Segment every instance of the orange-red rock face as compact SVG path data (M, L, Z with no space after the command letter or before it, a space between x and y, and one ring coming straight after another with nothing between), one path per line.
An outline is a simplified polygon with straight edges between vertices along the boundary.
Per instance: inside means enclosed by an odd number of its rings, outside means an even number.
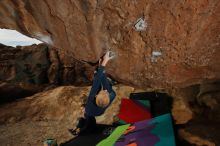
M219 61L220 53L220 4L219 0L196 0L192 1L186 0L182 0L178 1L174 0L128 0L122 0L118 1L110 0L69 0L65 1L61 0L43 0L39 1L33 0L20 0L18 1L9 0L5 1L0 1L0 28L6 28L15 29L25 34L39 39L62 50L61 60L71 57L89 62L96 62L107 48L111 48L117 55L116 59L109 64L108 71L113 77L122 82L142 87L164 88L168 86L186 86L209 80L216 80L220 78L220 65ZM145 21L145 31L136 31L134 26L137 20L142 17Z

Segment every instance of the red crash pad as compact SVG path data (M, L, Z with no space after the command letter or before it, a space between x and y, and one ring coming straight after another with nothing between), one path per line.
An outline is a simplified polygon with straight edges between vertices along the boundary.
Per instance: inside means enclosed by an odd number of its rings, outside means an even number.
M123 99L122 98L121 104L120 111L118 115L118 118L123 121L127 123L132 123L144 120L149 119L152 117L150 112L150 108L145 105L147 104L142 104L144 103L140 100Z

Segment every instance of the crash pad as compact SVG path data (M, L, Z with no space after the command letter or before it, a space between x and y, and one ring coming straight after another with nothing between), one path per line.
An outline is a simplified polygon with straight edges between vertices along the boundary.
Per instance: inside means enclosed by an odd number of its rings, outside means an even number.
M127 129L130 125L131 124L126 124L128 125L124 125L120 126L115 130L114 131L109 137L98 144L97 146L110 146L114 145L114 144L120 137Z
M122 124L132 123L144 120L149 119L151 118L150 107L150 102L146 100L135 100L127 99L123 98L121 101L120 110L118 116L117 114L118 122L120 122Z
M172 112L170 111L172 103L172 97L171 97L165 93L153 92L140 92L138 93L131 93L129 97L130 99L135 100L146 100L150 102L150 109L151 115L152 117L156 117L165 114Z
M111 132L112 132L115 127L111 125L107 125L97 124L97 125L94 131L93 131L89 133L85 133L82 135L78 135L80 136L75 137L64 143L60 144L60 146L95 146L97 144L102 140L108 137Z
M140 121L133 124L129 124L127 129L121 127L125 127L125 125L120 126L116 128L112 134L119 133L116 131L119 131L124 134L122 134L117 140L113 138L112 137L111 135L107 138L99 143L97 146L175 146L175 141L173 128L172 123L172 119L170 114L166 114L154 118L149 120ZM123 128L123 132L122 131Z

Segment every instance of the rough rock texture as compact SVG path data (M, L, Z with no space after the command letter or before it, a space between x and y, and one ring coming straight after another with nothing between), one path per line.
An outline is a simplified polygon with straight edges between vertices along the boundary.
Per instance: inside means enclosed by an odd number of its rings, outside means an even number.
M67 59L67 56L73 57L78 60L90 62L97 62L99 58L108 47L116 52L117 58L112 63L109 68L110 74L116 79L128 84L139 86L143 88L151 87L156 88L165 88L168 86L185 86L210 80L216 80L220 78L220 65L218 59L220 55L220 26L220 4L219 0L194 0L196 1L182 0L178 1L174 0L128 0L122 0L118 1L110 0L70 0L66 1L60 0L43 0L39 1L33 0L21 0L17 1L11 0L0 1L0 28L4 28L15 29L29 36L34 37L62 50L61 60ZM134 25L140 17L144 18L147 26L146 31L138 32L134 29ZM157 50L161 55L155 54ZM65 62L71 62L69 59Z
M179 134L183 139L194 145L220 145L219 139L220 135L218 131L220 122L219 99L219 87L214 83L220 81L220 65L219 61L220 53L220 0L165 0L86 0L70 0L66 1L60 0L43 0L39 1L33 0L21 0L17 1L13 0L1 1L0 3L0 28L4 28L15 29L22 33L40 40L57 49L47 52L49 57L47 58L50 63L47 70L47 78L49 83L55 84L60 83L60 84L87 83L91 79L93 66L109 47L116 53L116 59L107 65L108 73L118 81L123 83L141 87L143 89L167 89L172 87L169 93L174 97L172 113L176 124L184 124ZM49 101L46 95L57 100L63 97L71 101L73 100L63 95L54 97L55 93L50 95L48 91L35 96L40 98L25 100L18 103L13 103L12 112L2 111L2 122L11 121L18 121L22 119L39 120L44 118L60 120L65 117L56 116L63 112L70 114L65 108L60 108L59 102L46 105L44 111L37 107L44 108L45 101ZM0 70L0 78L9 81L15 79L15 66L4 67L4 71ZM146 29L140 32L136 31L134 26L137 20L142 17L145 21ZM60 93L67 90L59 88L53 91ZM33 111L26 107L30 100ZM22 78L29 82L30 75ZM25 117L22 117L18 111L23 112ZM100 121L109 119L103 116ZM66 105L64 99L60 104ZM70 116L69 120L73 120L74 116ZM3 133L8 130L3 127ZM58 122L53 126L57 128ZM46 123L40 123L42 127ZM27 64L26 68L31 69ZM4 137L3 140L10 139ZM75 106L74 102L70 105ZM28 135L31 131L27 131Z
M92 72L93 67L91 67L85 63L80 62L72 59L72 63L70 64L60 60L59 57L60 56L59 51L44 44L28 46L23 47L19 46L15 48L7 46L0 44L0 94L1 96L0 101L9 101L15 99L32 95L35 93L42 91L45 86L49 84L54 85L66 84L81 85L87 85L90 83Z
M38 85L23 83L12 83L0 82L0 104L3 103L15 101L17 99L25 97L30 96L38 92L41 92L46 87L42 85Z
M40 146L45 139L50 138L56 138L59 143L64 142L71 139L72 137L67 130L68 128L72 128L76 125L77 120L82 114L80 107L84 100L88 94L88 90L92 87L82 87L66 86L62 86L54 89L42 92L26 98L16 102L0 106L0 133L4 133L0 135L1 145L13 146L18 144L23 146L34 145ZM113 103L105 113L105 114L97 118L98 123L110 124L113 122L113 118L117 113L119 109L120 99L129 95L129 93L136 91L133 87L119 85L114 87L117 94L116 101L115 99Z
M190 98L194 98L189 96L183 96L186 94L181 95L181 91L177 92L178 93L171 95L176 98L173 98L172 110L172 114L176 124L185 124L190 121L193 117L193 112L189 105L189 101L186 99Z
M72 58L68 58L68 60L71 60L71 63L67 62L64 60L60 60L60 56L61 56L59 51L44 44L39 45L23 46L24 47L19 46L16 48L11 47L2 45L0 45L0 64L1 68L0 73L0 81L4 82L13 83L17 83L21 82L40 85L48 83L53 84L73 84L78 85L82 84L89 83L93 70L92 72L93 67L91 67L85 63L80 62Z
M16 99L32 95L35 93L42 91L45 86L39 86L48 83L47 71L50 65L50 63L47 56L48 48L46 45L34 45L26 47L19 47L15 48L6 46L0 44L0 95L0 100L1 104L3 102L12 101Z
M48 48L46 45L42 45L36 46L38 45L34 45L27 47L16 47L18 48L9 47L1 45L0 48L0 63L1 67L0 74L0 80L4 82L11 82L9 83L22 82L36 84L43 84L48 82L47 75L47 69L49 68L50 64L50 63L47 56Z
M185 124L194 118L195 110L198 108L194 108L196 107L192 105L194 104L195 106L197 103L197 97L200 93L202 89L200 89L200 85L195 85L191 86L184 88L170 89L167 91L169 95L173 97L172 110L172 115L174 119L176 124Z
M219 122L220 124L220 85L219 81L214 83L196 85L182 89L175 89L169 92L173 97L173 102L172 113L175 123L179 125L178 134L180 138L184 140L193 145L200 146L212 146L216 145L216 146L220 145L219 139L220 135L219 129L220 127Z
M205 139L213 143L217 146L220 145L219 136L220 138L220 130L219 132L220 127L219 122L220 124L220 107L219 109L220 103L220 82L216 83L218 82L211 84L204 84L200 85L200 92L197 96L196 98L197 104L193 109L197 109L194 112L195 116L192 121L189 122L185 127L185 131L204 139ZM198 145L196 142L193 143Z
M82 113L80 109L81 104L86 100L88 94L91 87L89 86L82 87L66 86L61 86L54 89L51 89L34 95L13 103L6 104L1 106L0 111L0 123L2 124L4 123L17 122L21 120L54 120L61 121L66 120L71 122L77 120L76 116L77 117L81 117ZM117 113L119 109L120 99L123 98L127 98L131 92L136 90L132 87L119 85L114 87L115 92L116 91L117 95L113 105L109 107L105 114L99 117L98 118L98 123L107 123L109 124L113 122L113 116ZM12 108L9 110L5 110L10 108L8 107ZM112 117L108 117L109 114Z
M179 133L180 137L185 137L183 138L189 142L189 143L198 145L199 146L216 146L216 144L207 140L203 139L202 138L185 131L186 130L181 129L180 131L179 129Z

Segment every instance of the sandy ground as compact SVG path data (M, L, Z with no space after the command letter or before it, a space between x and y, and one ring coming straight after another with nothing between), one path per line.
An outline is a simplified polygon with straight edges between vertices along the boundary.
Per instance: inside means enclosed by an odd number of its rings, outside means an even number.
M36 122L30 121L23 121L18 123L10 124L6 124L0 125L0 129L1 137L0 135L1 146L42 146L44 141L48 138L55 138L59 144L73 138L73 136L66 130L71 127L70 123L51 121L34 121Z

